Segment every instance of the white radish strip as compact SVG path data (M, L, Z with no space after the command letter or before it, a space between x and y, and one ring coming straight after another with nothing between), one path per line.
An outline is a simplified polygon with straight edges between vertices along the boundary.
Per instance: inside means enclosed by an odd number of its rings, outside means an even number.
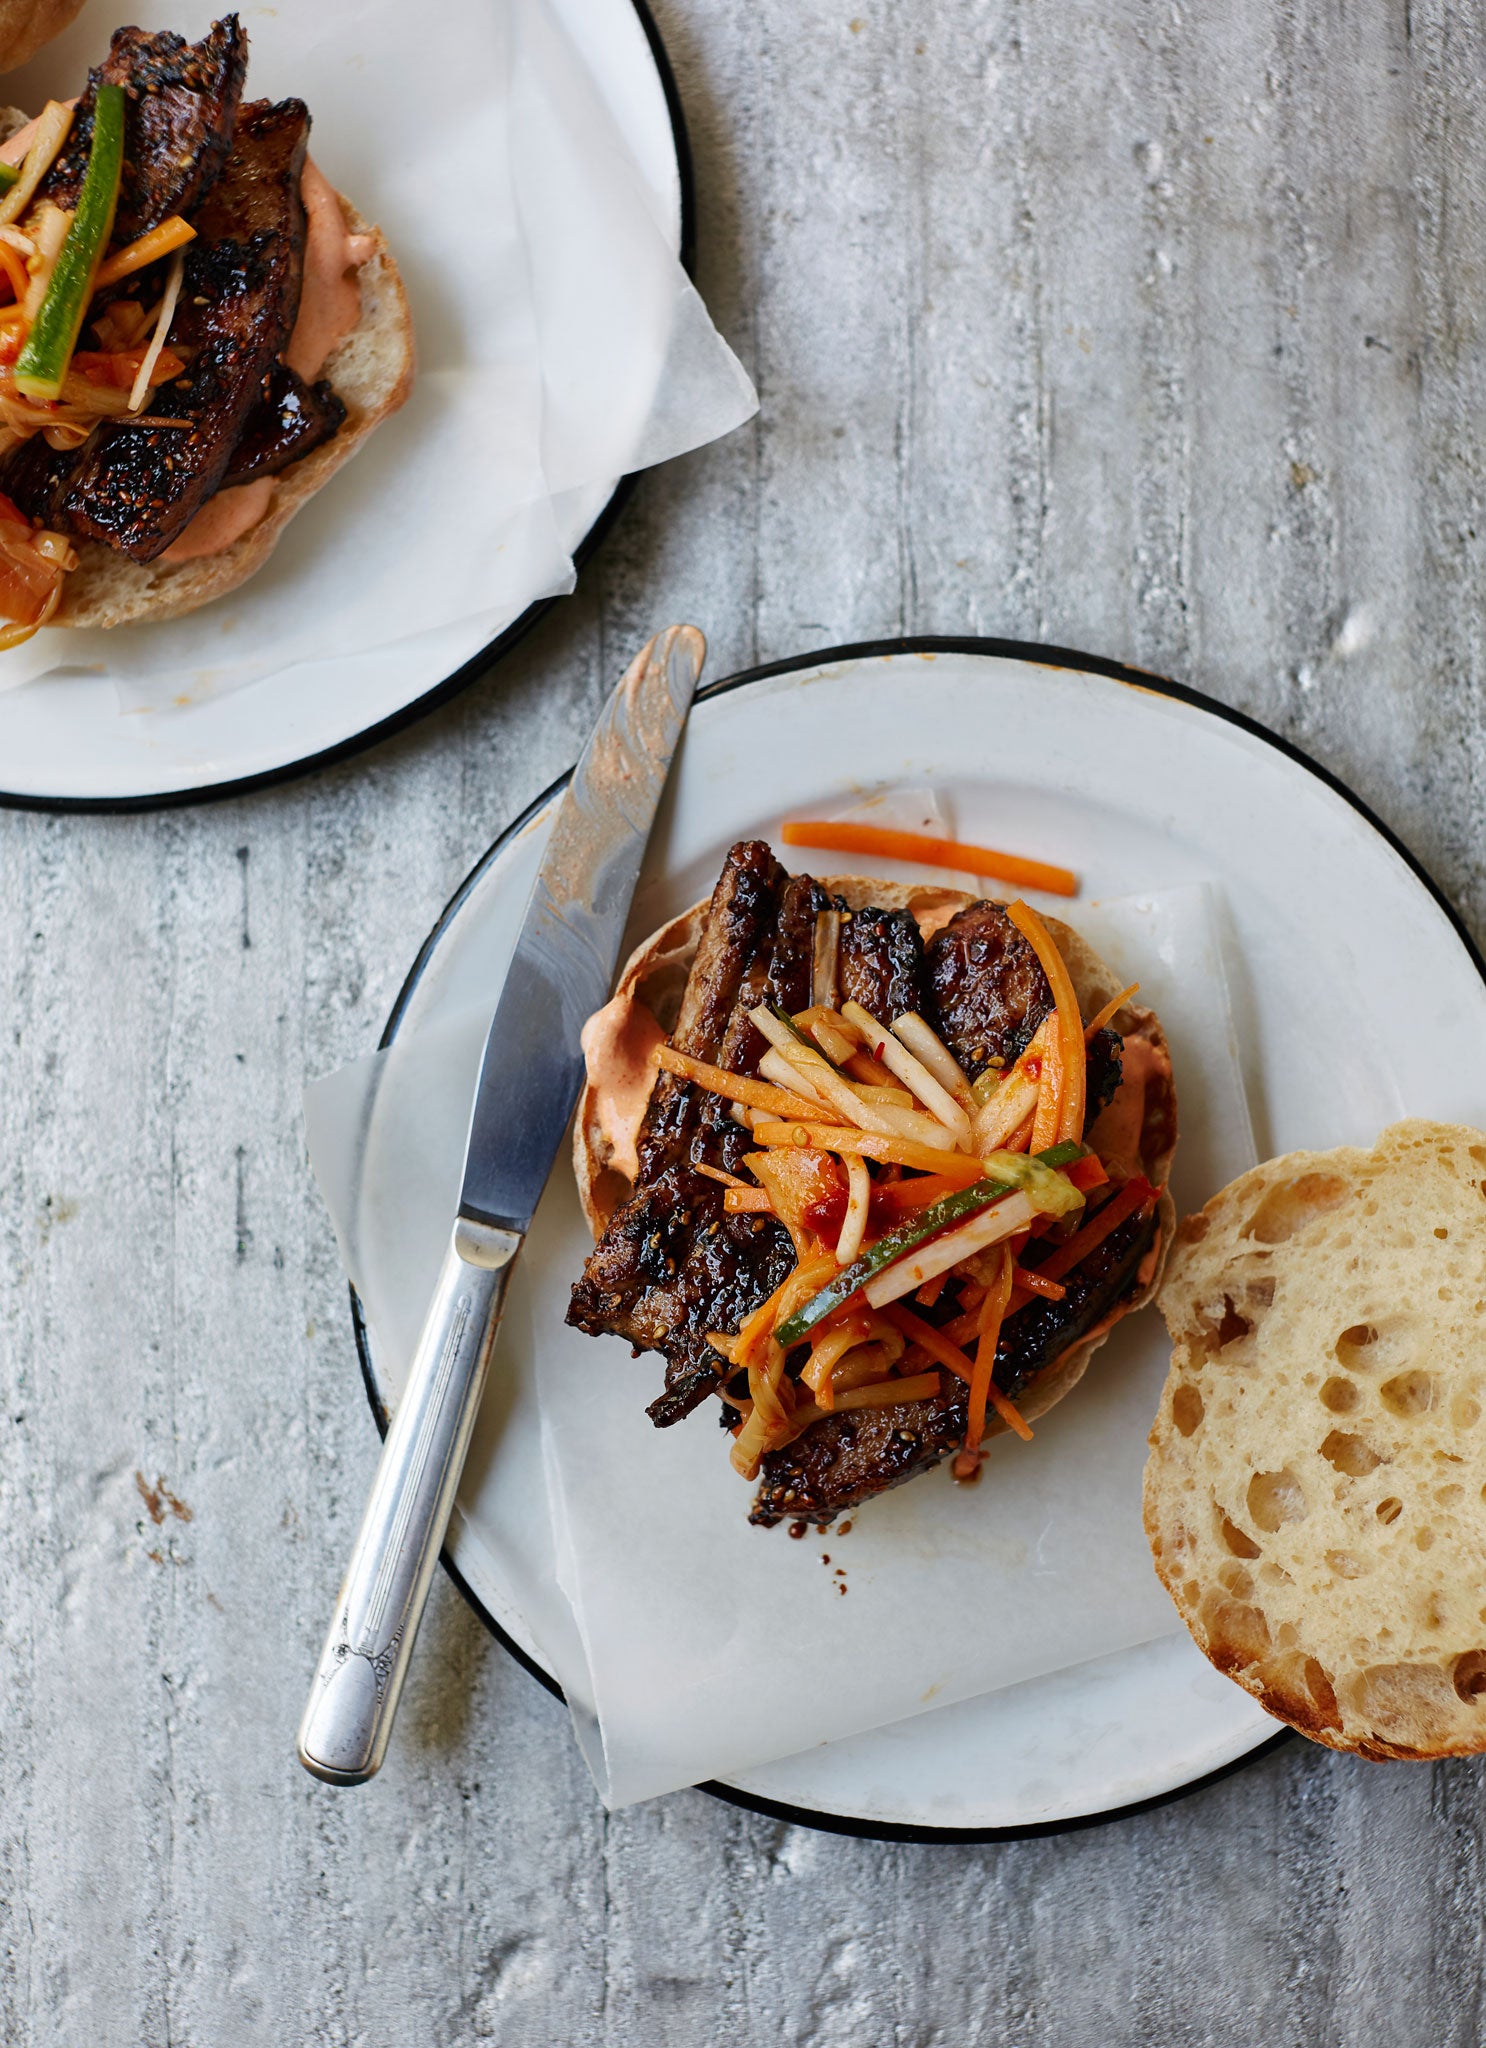
M876 1343L857 1346L848 1352L834 1368L831 1377L838 1400L840 1394L855 1388L884 1380L891 1368L892 1362L885 1347Z
M812 1001L818 1005L833 1007L836 1001L841 916L839 911L829 910L817 914L814 933L812 977Z
M1023 1068L1013 1070L978 1115L972 1133L972 1149L978 1153L997 1149L1007 1141L1036 1110L1040 1085L1028 1076Z
M34 320L47 290L59 255L72 221L72 213L49 204L40 209L35 233L37 267L31 276L23 306L23 318L28 327Z
M759 1062L760 1077L819 1106L829 1106L823 1093L813 1085L813 1076L804 1068L793 1065L781 1052L771 1046Z
M838 1266L844 1268L853 1262L861 1250L868 1219L871 1190L871 1181L866 1162L860 1155L851 1155L844 1160L848 1179L848 1204L836 1248Z
M73 109L59 102L49 100L39 119L36 132L22 165L20 177L0 202L0 224L9 225L21 216L66 138L72 125Z
M777 1084L803 1092L802 1079L808 1077L810 1093L858 1128L883 1137L900 1137L941 1150L957 1150L957 1136L937 1120L919 1112L865 1099L859 1087L847 1082L819 1053L807 1045L765 1007L759 1006L749 1013L754 1023L792 1070L790 1082ZM778 1073L760 1062L760 1072L773 1080Z
M905 1088L877 1086L873 1084L857 1083L858 1090L866 1101L899 1108L912 1109L913 1097Z
M752 1022L773 1048L790 1057L804 1057L817 1066L822 1063L822 1055L803 1040L802 1035L765 1006L759 1005L749 1012Z
M826 1379L830 1378L837 1362L848 1352L867 1340L860 1321L851 1321L840 1329L830 1331L814 1345L808 1361L801 1374L802 1383L808 1386L818 1395Z
M128 411L137 413L143 405L150 389L150 381L169 332L182 282L185 258L185 250L178 250L173 257L161 303L160 313L151 342L141 362L129 395Z
M862 1290L870 1306L880 1307L911 1292L940 1273L946 1272L971 1254L1029 1227L1041 1211L1026 1192L1018 1190L956 1229L932 1239L869 1279Z
M1027 1064L1034 1059L1045 1058L1056 1027L1056 1012L1049 1012L1014 1066L1006 1071L999 1085L977 1113L973 1129L973 1150L984 1152L1004 1145L1036 1107L1040 1084L1027 1073Z
M882 1381L836 1395L835 1407L838 1411L909 1403L932 1399L940 1392L940 1376L938 1370L908 1378Z
M954 1056L940 1038L918 1013L910 1012L894 1020L892 1032L972 1117L978 1108L970 1082Z
M961 1149L969 1149L971 1132L970 1117L951 1093L936 1079L913 1053L890 1032L878 1027L876 1038L868 1039L869 1049L875 1058L908 1087L925 1108L953 1134ZM856 1003L846 1003L842 1012L844 1019L865 1032L874 1024L869 1014Z
M843 1066L856 1050L856 1042L834 1027L833 1023L817 1019L810 1023L809 1032L819 1045L828 1059L838 1066Z
M940 1150L953 1152L959 1148L956 1135L937 1120L919 1111L880 1101L867 1101L859 1088L847 1082L823 1064L820 1071L810 1070L820 1092L832 1106L862 1129L881 1136L896 1136Z

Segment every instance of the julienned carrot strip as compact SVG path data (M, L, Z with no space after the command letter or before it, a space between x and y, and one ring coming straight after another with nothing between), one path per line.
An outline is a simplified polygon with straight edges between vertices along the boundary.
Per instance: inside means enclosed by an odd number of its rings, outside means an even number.
M1063 896L1077 895L1079 884L1075 873L1064 868L992 849L923 834L840 821L798 820L785 822L780 833L784 844L879 856L911 863L941 866Z
M726 1187L752 1190L752 1184L733 1174L704 1162L696 1162L695 1171L718 1182Z
M1060 1018L1049 1035L1039 1077L1037 1100L1027 1149L1034 1153L1050 1148L1058 1142L1065 1092L1066 1064Z
M884 1318L894 1324L910 1342L918 1344L935 1362L953 1373L968 1386L973 1381L974 1367L971 1358L947 1336L944 1330L935 1328L899 1301L888 1305L881 1312Z
M195 239L197 230L177 214L168 218L116 252L100 266L92 284L95 291L126 276Z
M812 1106L809 1119L791 1115L789 1120L754 1126L754 1142L765 1147L794 1145L842 1154L853 1153L869 1159L885 1161L944 1176L957 1188L967 1187L986 1176L980 1158L923 1145L909 1139L883 1136L849 1127L829 1124L818 1120L818 1112Z
M1059 1282L1049 1278L1038 1269L1031 1269L1016 1265L1013 1269L1014 1286L1030 1294L1036 1294L1055 1300L1064 1298L1067 1289Z
M1139 991L1139 983L1131 985L1122 991L1102 1007L1085 1027L1085 1042L1088 1043L1100 1029L1107 1025L1120 1008Z
M843 1071L853 1079L861 1082L865 1085L884 1086L892 1085L893 1078L890 1071L864 1050L858 1050L843 1063Z
M1086 1105L1086 1063L1083 1024L1069 969L1040 916L1022 901L1007 906L1007 916L1034 949L1053 993L1061 1043L1060 1109L1057 1140L1082 1140Z
M657 1063L663 1070L692 1081L698 1085L731 1101L736 1101L786 1117L806 1116L823 1123L831 1124L834 1113L820 1105L782 1089L712 1065L662 1046L656 1053Z
M970 1386L965 1444L966 1454L977 1457L985 1430L985 1408L989 1400L1002 1420L1025 1440L1030 1440L1032 1432L1013 1407L994 1386L993 1373L997 1345L1011 1291L1013 1262L1008 1254L1003 1254L995 1281L988 1289L979 1309L979 1327L974 1376Z
M937 1301L948 1278L948 1273L941 1273L934 1276L919 1289L915 1298L925 1308L933 1307Z
M772 1213L772 1204L767 1191L761 1188L728 1187L724 1194L723 1203L725 1213Z
M1156 1199L1158 1191L1142 1178L1137 1176L1128 1181L1076 1234L1041 1263L1036 1270L1046 1279L1059 1280L1080 1263L1082 1259L1136 1211L1147 1206Z
M1071 1163L1064 1171L1071 1184L1081 1192L1087 1193L1094 1188L1106 1184L1109 1177L1100 1159L1093 1153Z

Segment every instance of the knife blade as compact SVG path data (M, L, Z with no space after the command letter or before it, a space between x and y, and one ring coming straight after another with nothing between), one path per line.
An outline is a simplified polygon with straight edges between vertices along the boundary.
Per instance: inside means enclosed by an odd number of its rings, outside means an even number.
M702 640L695 628L674 628L657 640L653 657L633 666L612 696L580 759L552 830L488 1036L471 1119L459 1213L469 1219L525 1233L577 1097L584 1066L578 1038L585 1022L607 999L643 853L700 666Z
M394 1414L299 1730L298 1755L306 1769L333 1784L363 1783L380 1768L466 1454L510 1275L567 1126L582 1078L581 1028L607 998L645 848L704 659L706 643L696 627L675 625L655 637L635 659L605 706L559 806L491 1023L473 1104L458 1212L404 1391Z

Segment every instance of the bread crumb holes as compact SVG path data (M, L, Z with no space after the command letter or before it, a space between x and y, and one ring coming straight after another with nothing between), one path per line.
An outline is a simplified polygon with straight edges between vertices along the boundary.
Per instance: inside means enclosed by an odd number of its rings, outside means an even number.
M1319 1446L1320 1453L1339 1473L1352 1478L1364 1478L1386 1461L1359 1435L1332 1430Z
M1203 1421L1205 1411L1202 1396L1197 1388L1188 1383L1184 1383L1175 1390L1172 1402L1172 1413L1175 1426L1184 1437L1191 1437Z
M1221 1310L1214 1307L1205 1307L1198 1312L1202 1348L1210 1355L1223 1350L1252 1332L1253 1322L1238 1311L1231 1296L1224 1293Z
M1308 1511L1304 1492L1298 1477L1287 1467L1279 1471L1255 1473L1248 1484L1246 1500L1250 1518L1258 1528L1267 1533L1274 1533L1286 1524L1304 1519Z
M1399 1519L1403 1510L1403 1503L1399 1498L1389 1496L1379 1503L1375 1511L1377 1519L1385 1525L1391 1525Z
M1253 1559L1261 1556L1261 1547L1226 1517L1221 1516L1221 1533L1224 1544L1236 1558Z
M1486 1650L1476 1649L1456 1657L1452 1670L1452 1679L1456 1693L1465 1702L1478 1705L1486 1694Z
M1361 1355L1378 1340L1378 1332L1374 1326L1365 1323L1351 1326L1341 1332L1335 1341L1334 1354L1344 1366L1354 1366L1366 1362Z
M1347 1181L1335 1175L1309 1173L1281 1183L1266 1194L1248 1220L1242 1234L1266 1244L1285 1242L1322 1216L1339 1207L1350 1198L1351 1190Z
M1327 1725L1336 1726L1341 1725L1336 1694L1329 1675L1323 1666L1314 1657L1307 1657L1303 1667L1304 1683L1314 1703L1324 1716Z
M1353 1412L1360 1405L1362 1398L1361 1390L1351 1381L1336 1377L1327 1378L1321 1388L1319 1397L1323 1406L1332 1414L1345 1414Z
M1349 1580L1361 1578L1370 1568L1367 1562L1348 1552L1336 1550L1326 1552L1326 1560L1328 1567L1336 1576Z
M1380 1398L1393 1414L1401 1418L1408 1418L1427 1412L1437 1405L1437 1387L1432 1375L1420 1369L1410 1369L1383 1383L1379 1389Z

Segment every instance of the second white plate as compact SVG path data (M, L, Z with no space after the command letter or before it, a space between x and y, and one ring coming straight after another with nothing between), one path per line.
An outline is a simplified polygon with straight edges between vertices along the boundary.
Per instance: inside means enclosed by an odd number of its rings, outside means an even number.
M116 683L110 676L61 671L0 695L0 802L55 809L133 809L245 791L329 762L387 735L449 695L509 650L552 600L517 607L498 631L468 620L424 631L390 646L269 675L248 687L152 717L121 714ZM666 199L673 248L684 253L690 230L690 168L679 105L658 34L642 0L550 0L596 81L648 184ZM58 45L6 84L27 105L65 84L106 41L118 17L95 0ZM581 564L606 529L622 483L617 476L566 494L553 502L562 547ZM428 91L435 102L446 49L437 35L411 41L407 62L431 67ZM331 149L345 109L321 108Z

